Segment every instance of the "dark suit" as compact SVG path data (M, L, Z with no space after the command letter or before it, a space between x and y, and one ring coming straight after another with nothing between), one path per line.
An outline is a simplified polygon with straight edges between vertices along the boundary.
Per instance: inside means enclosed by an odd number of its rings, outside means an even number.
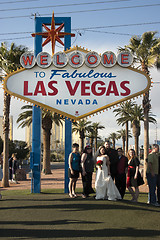
M120 157L119 158L117 166L117 174L115 178L115 183L121 195L122 198L122 200L125 194L126 186L126 175L125 170L128 166L128 158L123 155Z
M108 149L106 149L105 153L108 155L110 163L110 170L112 179L114 180L117 174L117 166L119 159L117 150L110 148Z

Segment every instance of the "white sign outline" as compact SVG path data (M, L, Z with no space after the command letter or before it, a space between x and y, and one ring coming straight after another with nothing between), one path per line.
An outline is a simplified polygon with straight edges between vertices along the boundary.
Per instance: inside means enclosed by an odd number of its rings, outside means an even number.
M7 93L21 99L25 100L25 101L33 103L33 104L41 107L48 110L53 111L61 115L63 115L72 119L77 120L87 117L87 116L95 114L97 112L103 111L104 109L109 108L120 103L128 100L138 96L148 91L150 87L151 83L151 81L149 77L146 73L131 67L123 68L119 66L119 68L123 69L124 73L127 69L138 73L144 75L147 80L147 84L146 88L128 96L124 97L121 99L117 101L114 101L111 103L87 112L88 113L82 114L80 116L77 114L75 114L75 115L67 113L56 108L51 107L41 102L36 101L34 100L11 91L8 89L7 84L8 79L12 76L23 71L31 71L26 69L23 68L12 73L7 76L4 81L4 88ZM74 49L70 49L68 52L74 51ZM110 70L115 67L111 67L113 68L109 68L106 70ZM33 71L35 67L34 66L31 70ZM98 65L95 69L95 70L98 69ZM44 70L47 71L48 68ZM118 64L114 65L117 66ZM84 49L80 50L83 51L83 50ZM72 108L74 107L72 106L71 106ZM84 51L87 52L89 51ZM90 69L92 68L87 68ZM41 68L40 70L42 70ZM75 68L74 69L75 71Z

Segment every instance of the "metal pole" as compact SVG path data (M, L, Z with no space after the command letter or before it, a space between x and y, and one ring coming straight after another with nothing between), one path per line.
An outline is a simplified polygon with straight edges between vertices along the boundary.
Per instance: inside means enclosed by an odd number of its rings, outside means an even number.
M64 192L67 193L69 192L68 183L69 185L68 171L68 167L69 167L68 163L68 159L70 152L71 154L72 146L72 123L70 119L66 118L65 119L65 181ZM71 33L71 18L67 18L67 20L65 24L65 28L64 31L67 32ZM71 36L65 36L65 50L70 48L71 46Z
M32 133L32 143L31 164L31 168L33 173L33 177L32 181L31 186L33 185L33 189L30 190L34 193L40 193L41 189L41 136L41 112L40 108L35 106L34 108L33 106ZM68 157L71 151L72 139L72 124L70 120L66 118L65 121L65 193L68 193L68 181L69 183L68 174ZM35 32L42 32L42 23L46 24L50 24L52 18L50 17L35 17ZM60 24L64 22L64 31L70 33L71 31L71 18L69 17L57 17L56 16L55 21L56 24ZM35 56L40 52L42 51L42 37L40 36L36 36L35 39ZM65 46L65 50L71 47L71 36L65 36L64 43Z
M32 158L31 156L32 161L31 168L33 172L33 176L31 186L31 191L33 191L33 193L40 193L41 191L41 109L37 106L33 106L32 121ZM42 41L42 40L41 36L36 36L35 39L35 55L36 57L38 53L42 51L42 45L41 47ZM42 24L40 24L39 20L40 19L35 17L35 32L41 32L42 30Z

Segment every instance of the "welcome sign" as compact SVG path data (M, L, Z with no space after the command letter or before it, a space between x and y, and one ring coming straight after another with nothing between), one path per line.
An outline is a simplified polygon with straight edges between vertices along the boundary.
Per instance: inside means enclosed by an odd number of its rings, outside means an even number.
M117 57L114 53L107 51L100 56L97 52L89 52L81 48L76 47L65 52L56 53L52 58L48 53L39 53L36 59L33 54L25 54L21 56L21 63L24 68L17 71L7 76L4 86L6 91L10 94L42 107L76 120L80 119L117 104L142 94L149 90L150 86L150 78L143 72L130 67L133 59L131 54L128 52L122 52Z

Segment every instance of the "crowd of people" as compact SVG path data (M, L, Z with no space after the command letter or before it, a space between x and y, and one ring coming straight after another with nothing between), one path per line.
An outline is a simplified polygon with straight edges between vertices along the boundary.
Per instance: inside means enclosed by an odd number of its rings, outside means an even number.
M79 146L76 142L72 146L72 151L69 156L69 167L68 171L69 183L69 198L76 198L76 183L81 173L83 188L82 198L87 198L90 194L95 193L95 199L105 199L114 201L123 199L127 188L132 197L131 202L138 202L139 192L139 186L145 183L144 182L139 170L140 162L138 158L135 153L134 149L129 149L126 157L124 154L122 148L115 149L111 148L110 142L106 141L102 147L101 145L93 157L91 145L86 146L82 154L80 154L79 150ZM148 203L156 206L160 206L160 158L159 145L153 144L152 148L152 152L148 155L147 164L147 170L146 175L149 188ZM16 171L18 167L16 156L16 154L12 154L12 155L9 159L9 181L12 182L17 183L16 178ZM95 192L92 186L92 176L95 168L96 169ZM0 180L2 180L2 174L3 176L2 168L3 158L1 154L0 159ZM2 197L0 193L0 200Z
M138 158L135 153L134 149L129 149L127 156L124 155L122 148L115 149L111 148L110 142L106 141L103 147L101 145L93 157L91 146L87 145L84 150L82 154L79 153L79 145L75 142L72 147L72 151L69 156L69 197L73 198L77 197L76 192L76 183L81 173L82 178L83 188L82 198L87 198L89 194L94 193L94 189L92 187L92 175L94 171L94 167L96 168L96 172L95 187L96 192L95 199L105 199L114 201L123 199L127 188L132 197L131 202L138 202L139 192L139 186L145 183L144 182L139 170L140 162ZM148 203L156 206L160 206L160 158L159 147L157 144L153 144L153 149L148 158L147 178L149 187Z

